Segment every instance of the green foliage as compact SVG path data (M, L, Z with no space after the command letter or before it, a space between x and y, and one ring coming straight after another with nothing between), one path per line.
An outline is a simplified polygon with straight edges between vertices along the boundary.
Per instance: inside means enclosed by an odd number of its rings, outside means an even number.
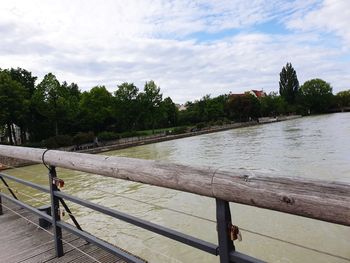
M280 96L279 96L275 93L270 93L269 95L261 98L259 99L261 107L260 109L261 113L261 116L268 116L272 117L285 114L288 113L288 103Z
M298 94L299 88L299 83L296 72L293 67L291 63L287 63L285 67L283 67L281 73L280 72L279 91L280 94L288 103L293 104L295 103Z
M176 127L173 129L171 134L181 134L187 132L187 127L185 126L179 126L181 127Z
M98 139L102 141L107 141L120 139L121 137L118 133L105 131L98 134Z
M39 83L33 95L33 105L38 113L47 120L49 129L53 134L57 135L62 132L71 132L70 128L77 117L79 110L79 106L80 92L77 85L73 83L69 85L65 82L61 85L53 74L49 73L44 78L41 83Z
M228 95L223 95L213 98L210 97L210 95L206 95L200 101L190 102L186 103L187 110L179 112L179 124L189 125L201 122L205 122L214 121L228 117L227 107Z
M14 135L14 129L13 125L16 124L19 126L24 122L24 120L28 113L29 107L29 102L27 92L22 84L12 79L10 73L7 71L0 71L0 126L7 126L7 134L9 135L10 141L11 144L17 144L16 136L10 136L10 135Z
M49 138L43 141L42 144L43 146L49 149L53 149L61 147L69 146L73 145L73 139L71 136L67 135L58 135Z
M202 122L200 124L199 122L196 126L196 128L200 130L206 127L207 126L206 123Z
M331 88L330 84L321 79L313 79L308 81L307 81L302 85L301 90L301 100L303 105L312 113L322 113L327 112L332 105L333 101L332 86Z
M145 83L144 90L143 92L139 94L139 98L141 106L142 111L142 115L140 115L143 121L143 128L150 128L154 131L157 121L161 119L162 112L161 111L162 94L160 93L160 89L155 83L152 79L151 81Z
M337 93L335 96L337 106L341 108L350 107L350 90L345 90L347 91L342 91Z
M99 140L114 140L120 138L136 136L144 136L159 133L178 134L186 132L188 126L201 129L208 125L221 125L232 122L232 120L245 121L263 116L274 116L292 113L318 113L350 107L350 90L339 92L336 96L332 96L332 89L329 84L322 80L316 79L305 82L300 90L296 73L291 64L287 63L280 73L280 96L274 93L258 98L250 94L211 96L207 95L199 100L186 103L187 110L180 111L170 97L164 99L159 87L153 80L146 82L142 92L132 83L125 82L117 86L117 90L112 94L103 86L97 86L82 94L76 84L60 83L52 73L47 74L39 84L35 86L36 77L32 76L31 72L21 68L5 70L0 70L0 125L2 134L9 138L12 145L17 143L18 135L14 137L14 130L19 128L22 143L26 141L26 133L30 135L30 142L25 145L39 145L33 142L45 140L43 145L53 148L74 144L90 143L94 141L94 134L98 134ZM60 136L57 134L70 134Z
M78 132L73 138L73 142L75 145L79 145L87 143L92 143L94 141L95 137L94 133L93 132L89 132L83 133L85 132Z
M113 99L112 94L108 92L104 86L97 86L88 91L84 92L81 96L81 99L79 104L80 110L80 117L81 127L85 130L92 130L96 133L102 132L109 125L115 122L113 115Z
M228 103L228 107L229 113L231 117L232 118L239 121L247 121L251 119L255 119L259 117L260 115L260 103L258 99L254 96L248 93L247 93L243 95L235 95L231 96Z
M114 111L115 116L118 116L119 126L120 124L120 130L130 130L135 128L138 119L141 111L140 106L138 94L139 90L133 83L124 83L120 84L114 94L115 98Z

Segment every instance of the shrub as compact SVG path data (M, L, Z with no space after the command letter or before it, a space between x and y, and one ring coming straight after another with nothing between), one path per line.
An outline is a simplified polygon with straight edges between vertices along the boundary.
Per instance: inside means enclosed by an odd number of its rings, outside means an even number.
M201 129L205 128L206 126L207 125L203 122L199 123L196 125L196 128L200 130Z
M121 137L118 133L105 131L100 133L99 133L97 137L98 137L99 140L104 141L115 140L120 138Z
M219 126L223 126L224 122L221 120L217 120L215 123L215 125Z
M186 126L182 126L180 127L175 127L172 132L172 134L181 134L186 132L187 131L187 127Z
M87 143L92 143L94 140L95 136L93 132L86 132L88 133L78 132L73 138L73 143L77 145L79 145Z
M69 146L73 145L73 139L71 136L67 135L57 135L44 140L42 143L43 146L49 149L59 148L60 147Z

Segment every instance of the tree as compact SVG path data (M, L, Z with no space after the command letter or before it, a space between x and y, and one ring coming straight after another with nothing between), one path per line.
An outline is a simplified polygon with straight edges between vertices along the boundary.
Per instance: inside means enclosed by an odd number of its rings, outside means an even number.
M16 136L14 127L15 123L17 126L27 113L28 109L29 102L26 98L27 96L25 88L18 82L12 79L8 71L0 71L0 126L6 126L10 144L17 144Z
M160 106L163 117L162 115L163 122L162 120L162 127L169 127L176 126L178 117L178 110L175 104L170 97L166 97L161 103L161 106Z
M154 133L155 126L157 119L161 117L160 105L162 101L162 94L160 93L160 89L155 83L152 79L151 81L145 83L144 90L143 92L139 94L140 101L143 108L144 125L151 128L153 133Z
M135 128L136 122L140 113L140 107L138 99L138 89L133 83L129 83L125 82L120 85L118 85L118 89L114 92L115 100L115 116L118 116L119 122L120 123L119 128L122 130L131 130Z
M48 123L53 123L53 127L48 126L53 130L55 135L58 135L59 131L58 124L58 119L62 117L62 111L65 111L64 106L60 101L60 88L61 86L55 75L48 73L38 85L36 90L33 96L33 102L38 113L45 117ZM52 136L52 131L48 133Z
M313 79L305 82L301 87L301 97L303 105L312 113L323 113L327 111L332 105L332 97L333 99L332 89L331 85L325 81L321 79Z
M277 95L277 94L278 93L272 92L268 95L260 98L261 110L261 116L274 116L284 114L288 113L287 112L288 105L286 102L282 97Z
M345 90L347 91L342 91L337 93L335 97L336 97L336 101L337 105L340 109L342 109L346 107L350 107L350 90Z
M286 100L287 103L294 104L298 94L299 88L299 83L296 72L293 67L291 63L287 63L285 67L283 67L281 73L280 71L279 91L280 95Z
M241 121L247 121L252 118L258 118L260 114L260 103L258 99L254 96L248 93L246 93L242 95L231 95L228 101L228 108L230 115L231 118Z
M32 104L32 97L34 93L35 89L35 82L37 77L32 76L32 73L24 69L18 67L17 69L12 68L8 71L12 79L12 80L16 81L21 84L25 91L25 99L28 106L26 112L24 112L19 120L18 125L20 127L21 135L21 142L24 143L27 138L26 133L31 134L35 127L35 110Z
M39 84L38 84L33 96L33 104L39 115L39 124L37 124L40 129L35 139L42 139L49 136L61 134L68 132L72 132L72 128L76 121L79 110L78 105L80 97L80 92L78 86L73 83L69 85L64 81L61 85L56 76L49 72Z
M97 86L88 91L87 91L82 94L79 106L80 108L80 116L82 127L85 131L93 131L96 133L106 130L106 128L114 122L113 115L113 98L111 93L103 86Z

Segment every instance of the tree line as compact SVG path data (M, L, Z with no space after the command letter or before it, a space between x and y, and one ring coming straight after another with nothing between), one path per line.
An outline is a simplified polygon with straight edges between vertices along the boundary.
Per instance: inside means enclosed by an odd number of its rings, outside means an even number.
M31 144L60 138L67 144L77 144L92 140L96 136L112 139L123 133L131 134L136 131L145 130L150 130L154 132L155 129L182 126L215 124L220 125L226 122L251 120L263 116L274 116L292 113L305 114L323 113L338 108L350 107L350 90L333 95L330 84L320 79L314 79L307 81L300 87L295 70L289 62L280 73L279 91L280 95L274 92L262 97L256 97L250 93L240 94L226 94L211 98L209 94L199 100L185 103L186 110L180 111L170 97L164 98L159 86L152 80L146 82L142 91L132 83L121 83L112 94L103 86L95 86L91 90L82 92L76 83L60 82L53 73L48 73L40 83L36 83L37 79L31 72L21 68L0 70L0 132L7 137L10 144L18 144L16 132L20 134L20 140L22 144Z

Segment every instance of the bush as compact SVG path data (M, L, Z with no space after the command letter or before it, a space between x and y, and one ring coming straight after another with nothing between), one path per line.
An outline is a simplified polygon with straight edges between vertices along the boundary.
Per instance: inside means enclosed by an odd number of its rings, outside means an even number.
M88 133L78 132L73 138L73 143L77 145L79 145L87 143L92 143L94 140L95 136L93 132L86 132Z
M27 142L23 144L20 146L27 147L35 148L39 148L43 147L43 146L42 142Z
M135 137L140 136L144 136L151 135L148 132L144 131L127 131L129 132L124 132L120 134L119 134L121 138Z
M73 145L73 139L71 136L67 135L57 135L44 140L42 143L43 146L49 149L52 149L62 147L69 146Z
M98 136L97 136L99 140L103 141L116 140L120 138L121 137L118 133L105 131L100 133L99 132Z
M186 126L182 126L180 127L175 127L172 132L172 134L181 134L186 132L187 131L187 127Z
M224 122L221 120L217 120L215 123L215 125L219 126L223 126Z
M205 128L206 126L207 125L203 122L199 123L196 125L196 128L200 130L201 129Z

